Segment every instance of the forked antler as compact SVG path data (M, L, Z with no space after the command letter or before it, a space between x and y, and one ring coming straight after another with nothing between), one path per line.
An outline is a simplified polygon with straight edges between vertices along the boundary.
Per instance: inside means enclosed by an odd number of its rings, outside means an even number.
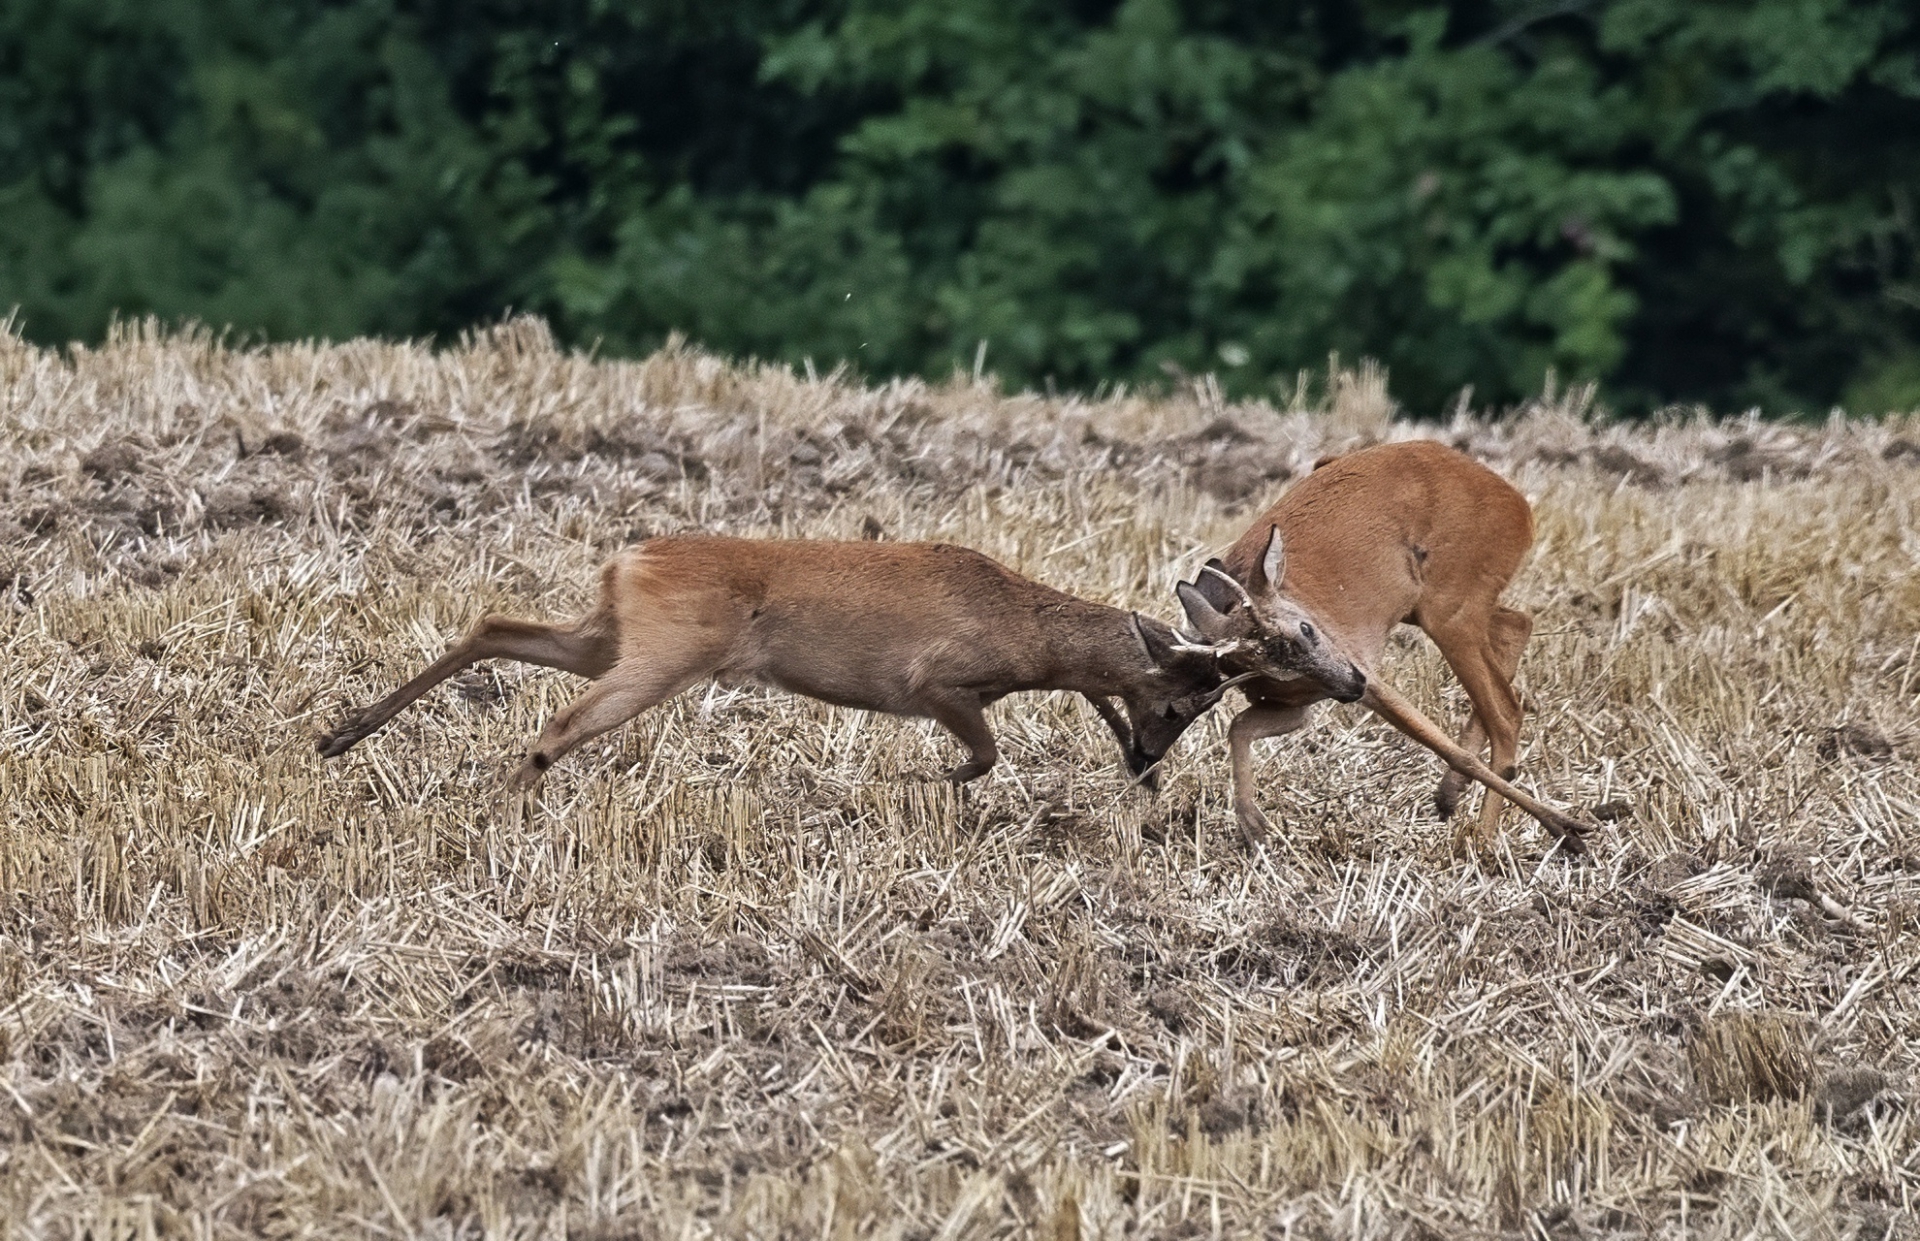
M1170 626L1171 648L1178 653L1220 656L1233 653L1247 645L1243 639L1232 639L1219 643L1208 643L1196 641L1179 628ZM1133 614L1133 624L1136 632L1144 642L1146 638L1141 616L1137 612Z
M1205 654L1217 656L1235 653L1251 644L1241 639L1232 639L1218 643L1208 643L1191 641L1180 629L1176 628L1172 631L1174 635L1173 649L1182 653Z

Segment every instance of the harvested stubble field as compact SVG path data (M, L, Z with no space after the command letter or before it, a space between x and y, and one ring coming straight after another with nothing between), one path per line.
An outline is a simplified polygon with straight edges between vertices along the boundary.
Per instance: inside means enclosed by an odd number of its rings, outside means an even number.
M55 354L0 337L0 1214L19 1235L692 1236L1912 1237L1920 1131L1910 1103L1920 1023L1920 793L1913 722L1920 683L1920 423L1598 422L1576 392L1502 418L1397 424L1377 374L1336 374L1326 396L1286 410L1224 404L1204 381L1170 397L1006 398L978 382L874 386L729 365L680 347L632 364L560 353L537 322L515 321L446 350L371 343L233 350L206 336L128 327L100 350ZM476 668L334 764L314 755L315 733L413 673L485 610L567 615L589 600L597 563L628 542L667 530L957 540L1075 592L1173 618L1170 587L1324 452L1419 433L1461 444L1534 499L1540 536L1509 598L1537 615L1524 670L1524 782L1606 821L1587 861L1567 861L1512 810L1496 854L1462 863L1428 809L1439 763L1354 708L1326 707L1312 728L1262 752L1265 804L1282 830L1259 856L1239 848L1225 800L1224 710L1183 740L1157 799L1128 786L1106 730L1078 699L1026 695L994 708L1004 763L961 793L932 779L958 752L934 727L760 692L692 692L566 759L531 802L505 797L498 778L578 683L521 665ZM1424 637L1408 632L1388 672L1416 700L1457 723L1464 701Z

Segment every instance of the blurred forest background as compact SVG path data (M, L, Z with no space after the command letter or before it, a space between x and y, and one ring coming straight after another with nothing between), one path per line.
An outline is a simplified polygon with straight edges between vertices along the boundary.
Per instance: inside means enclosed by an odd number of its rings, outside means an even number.
M649 350L674 329L730 354L851 363L869 376L971 367L984 341L987 366L1014 384L1083 387L1213 370L1235 395L1284 395L1331 351L1381 358L1412 413L1435 414L1469 385L1478 405L1537 392L1545 374L1600 381L1603 398L1628 413L1675 401L1785 413L1920 407L1920 7L1904 0L896 0L5 0L0 5L0 313L15 304L30 340L97 340L115 313L190 317L268 338L449 335L514 308L546 314L564 340L622 354Z

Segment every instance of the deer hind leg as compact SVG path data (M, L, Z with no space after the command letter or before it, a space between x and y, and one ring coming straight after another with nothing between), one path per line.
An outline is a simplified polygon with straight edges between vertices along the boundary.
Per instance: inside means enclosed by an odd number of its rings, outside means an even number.
M615 663L616 635L610 612L602 608L575 626L561 626L500 616L488 616L428 668L382 700L348 717L341 725L318 740L317 748L322 757L335 758L389 722L394 716L440 682L482 659L502 658L560 669L590 678L604 674Z
M1256 804L1252 762L1252 743L1257 740L1281 736L1300 728L1307 720L1307 709L1302 707L1253 706L1244 711L1234 719L1228 731L1235 814L1243 840L1249 848L1255 847L1271 833L1272 824Z
M1435 638L1472 702L1472 719L1462 736L1459 748L1475 755L1483 738L1490 744L1490 768L1505 781L1514 777L1521 707L1511 682L1511 673L1502 666L1502 654L1517 659L1514 622L1505 618L1523 614L1502 610L1482 631L1477 641L1470 631ZM1487 846L1493 838L1504 801L1498 792L1488 788L1476 824L1456 829L1454 844L1457 854ZM1445 779L1435 802L1442 804L1450 791L1457 804L1458 789L1449 790ZM1500 642L1493 638L1496 629L1503 636ZM1517 631L1523 645L1526 630ZM1456 769L1453 777L1465 782Z
M1524 612L1497 606L1479 641L1467 633L1456 639L1451 632L1434 640L1468 693L1473 706L1459 739L1460 748L1475 755L1492 738L1491 767L1511 779L1517 747L1521 707L1511 685L1532 629L1532 619ZM1458 770L1450 770L1443 778L1436 793L1435 807L1443 821L1452 818L1469 778ZM1482 807L1481 830L1484 835L1493 831L1503 800L1491 792ZM1489 717L1506 722L1507 728L1489 727ZM1482 701L1493 704L1483 710ZM1484 687L1476 694L1474 685Z
M684 691L714 671L709 661L682 657L664 659L631 657L622 661L551 718L526 758L508 780L509 788L521 792L536 786L554 764L572 749Z

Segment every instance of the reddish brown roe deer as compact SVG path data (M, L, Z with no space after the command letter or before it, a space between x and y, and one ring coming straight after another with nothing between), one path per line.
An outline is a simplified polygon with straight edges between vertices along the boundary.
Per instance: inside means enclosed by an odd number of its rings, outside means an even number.
M1513 787L1522 708L1512 683L1532 626L1530 616L1499 601L1532 542L1533 520L1527 500L1500 476L1453 449L1428 441L1378 445L1324 462L1257 519L1223 557L1177 591L1193 632L1208 643L1241 643L1241 651L1222 666L1239 673L1270 663L1272 671L1242 684L1250 706L1233 721L1229 732L1236 816L1250 842L1265 836L1271 825L1255 803L1251 745L1302 727L1310 705L1327 698L1359 702L1449 763L1435 800L1442 817L1452 817L1469 778L1488 787L1475 834L1465 827L1456 832L1456 847L1490 841L1505 797L1523 808L1572 850L1588 827ZM1416 625L1431 637L1467 693L1472 711L1457 743L1375 674L1390 631L1401 623ZM1323 648L1340 653L1357 667L1353 678L1322 680L1300 674L1310 652ZM1477 755L1483 744L1490 748L1491 766Z
M956 783L975 779L993 767L998 752L983 707L1014 691L1059 689L1086 695L1120 742L1133 774L1149 779L1169 744L1224 693L1217 650L1187 642L1165 623L1067 595L1021 576L975 551L944 544L751 540L717 537L661 537L619 554L602 569L597 607L567 626L490 615L432 665L386 698L351 716L317 744L324 757L341 755L441 681L482 659L502 658L558 668L592 679L593 685L553 718L511 781L516 788L532 787L567 751L706 679L771 686L839 705L935 719L969 748L969 758L949 774Z

